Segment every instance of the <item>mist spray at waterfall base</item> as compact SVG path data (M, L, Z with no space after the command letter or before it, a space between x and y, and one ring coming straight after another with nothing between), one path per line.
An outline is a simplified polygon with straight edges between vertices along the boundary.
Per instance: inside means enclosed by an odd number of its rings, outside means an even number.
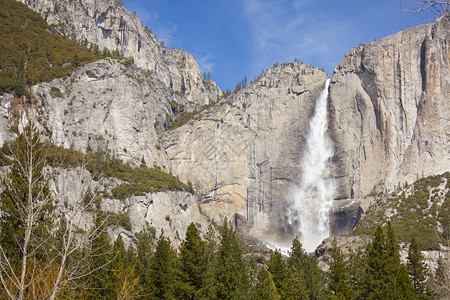
M320 94L316 101L314 114L311 119L309 125L309 131L306 139L306 143L301 164L302 168L302 174L300 183L294 190L288 202L287 219L288 223L294 230L294 235L298 235L300 241L307 252L312 252L321 243L323 239L329 236L329 212L332 204L334 189L333 184L327 179L330 160L333 155L332 143L326 135L327 125L327 103L329 80L328 79L323 90Z

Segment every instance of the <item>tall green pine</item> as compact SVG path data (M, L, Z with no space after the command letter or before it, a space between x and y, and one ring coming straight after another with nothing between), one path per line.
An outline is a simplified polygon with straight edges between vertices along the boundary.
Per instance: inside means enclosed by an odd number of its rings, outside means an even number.
M114 282L111 263L115 258L111 243L111 241L106 229L107 225L104 215L98 211L95 219L95 225L92 232L97 235L97 238L93 239L90 256L92 260L91 265L91 275L88 279L89 281L88 286L91 291L89 295L89 299L113 299L115 294L112 283Z
M386 255L385 255L387 262L387 272L388 276L387 281L388 285L387 290L387 297L390 299L410 299L412 296L412 284L411 280L408 275L407 269L405 265L401 263L400 257L399 248L392 225L389 221L387 228L386 239Z
M383 232L380 226L378 226L375 233L373 240L368 246L366 252L366 264L364 276L363 289L363 297L366 299L383 299L383 289L386 283L386 270L385 247L385 237Z
M12 144L10 147L10 152L13 157L11 168L3 180L3 189L0 199L0 243L5 255L10 259L10 263L14 264L18 263L22 258L22 248L25 236L26 219L28 214L36 214L32 231L32 237L30 247L39 247L40 243L45 240L52 226L52 203L49 193L49 186L44 174L45 160L45 146L40 140L39 133L35 126L31 124L25 127L23 131ZM38 211L34 207L40 203L47 203ZM42 251L30 251L38 255Z
M366 261L365 258L366 258L365 254L361 248L354 250L350 248L348 257L349 279L349 286L352 292L353 298L358 299L362 298L361 295L363 294L364 284L364 273Z
M337 243L335 238L332 243L332 247L330 253L330 269L328 275L328 285L329 289L333 294L335 299L352 299L352 291L349 284L349 268L348 264L345 259L345 257Z
M450 273L448 261L448 256L444 257L443 258L440 253L438 260L435 274L434 279L431 283L432 294L434 299L446 299L450 293Z
M288 284L288 280L289 276L287 266L285 262L281 253L277 250L274 252L272 252L270 259L268 262L268 270L271 274L273 280L278 292L283 299L286 299Z
M425 263L424 258L421 252L418 247L416 240L415 241L414 237L409 247L408 256L407 268L413 284L413 288L414 292L416 298L422 299L426 299L427 290L427 286L426 282L429 275L429 271Z
M180 247L180 255L179 259L180 277L181 281L180 288L182 292L180 296L184 299L198 299L205 287L206 278L208 270L209 256L207 249L207 241L202 240L195 224L191 223L187 228L186 237Z
M153 256L153 250L152 248L154 244L152 237L150 233L147 229L142 229L140 232L135 234L136 258L136 267L137 273L141 276L140 285L142 289L147 290L153 285L152 280L151 267Z
M321 271L318 266L316 257L310 258L308 255L303 249L301 244L297 237L293 241L288 262L288 267L290 271L290 279L288 297L295 299L321 299L325 297L325 281Z
M154 284L155 292L152 299L175 299L175 295L174 293L176 286L176 267L177 253L171 244L170 239L166 238L162 232L157 243L150 267L150 274Z
M258 281L255 286L253 290L251 299L266 299L277 300L282 299L278 293L270 272L264 268L261 268L258 273L257 277Z
M246 264L245 264L239 244L238 238L231 223L229 223L225 219L222 232L219 252L215 275L215 293L217 299L249 299L247 294L249 287L249 277Z
M366 265L363 282L363 298L368 299L410 299L412 288L410 280L407 274L406 267L400 263L399 249L395 239L393 229L389 222L387 236L386 238L380 226L377 227L373 241L368 246L366 253Z

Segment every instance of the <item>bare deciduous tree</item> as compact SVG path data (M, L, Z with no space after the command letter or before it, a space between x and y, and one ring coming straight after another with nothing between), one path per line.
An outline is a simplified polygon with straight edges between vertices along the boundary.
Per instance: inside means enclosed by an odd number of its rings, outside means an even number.
M448 11L450 4L450 0L416 0L412 6L414 7L410 8L407 8L402 5L402 9L409 12L420 12L428 10L432 11L433 14L437 17L441 16L442 15L447 11Z
M50 171L46 166L46 152L47 146L45 142L41 142L39 133L34 125L27 125L11 147L12 164L3 183L4 188L0 200L0 297L11 299L56 299L64 289L79 283L85 278L111 262L113 258L100 265L93 266L98 258L91 254L101 252L97 247L106 247L95 242L106 228L107 218L103 218L98 225L87 231L79 230L86 221L85 215L93 215L92 208L97 198L95 193L85 198L87 190L81 183L73 194L76 199L62 211L54 207L54 195L50 190L47 178ZM86 170L80 161L80 165L74 172L82 172ZM63 178L64 182L71 179ZM58 224L52 223L58 220Z
M45 145L41 143L35 127L29 125L24 128L24 133L19 136L11 150L13 161L10 171L4 182L4 190L2 196L1 207L2 213L1 217L2 241L0 245L0 278L5 292L10 299L25 299L25 290L39 280L48 268L41 269L40 259L46 256L40 251L43 245L47 244L49 236L48 232L51 221L51 214L52 197L48 190L48 183L45 179L43 169L45 165L45 158L43 154ZM17 251L11 251L14 247Z

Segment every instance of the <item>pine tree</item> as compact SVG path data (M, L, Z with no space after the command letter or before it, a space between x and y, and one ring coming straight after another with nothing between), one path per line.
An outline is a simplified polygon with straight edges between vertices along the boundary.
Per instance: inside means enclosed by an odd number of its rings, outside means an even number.
M153 299L175 299L174 291L176 287L176 278L175 265L177 257L177 254L174 248L173 248L169 239L164 237L163 231L158 240L150 267L151 272L150 273L155 289L155 294L153 295Z
M181 287L183 299L198 299L205 285L206 277L208 269L209 255L207 249L207 245L206 241L202 240L195 224L191 223L187 228L186 237L180 247L180 255L179 259L180 265L180 278L182 282Z
M408 256L407 268L413 284L415 297L423 299L426 298L427 290L426 283L429 273L428 269L424 261L424 258L418 247L416 240L415 241L414 237L409 247Z
M202 296L202 299L210 299L215 298L215 273L217 268L218 262L218 250L219 246L215 228L210 224L204 237L207 244L208 268L206 274L205 285L201 292Z
M268 269L271 274L273 280L278 292L283 299L285 299L287 294L287 290L288 270L285 262L280 252L277 250L274 252L272 252L270 259L268 263Z
M244 262L237 235L233 228L231 223L229 223L225 219L221 235L221 239L216 270L215 273L215 291L217 299L247 299L248 295L249 281L247 267Z
M320 299L324 297L325 290L324 287L324 278L317 264L317 260L315 257L310 259L307 253L303 249L301 244L297 237L296 237L293 242L290 253L290 256L288 260L288 265L290 272L289 292L288 293L291 298L296 299Z
M258 273L258 281L254 288L252 292L252 298L250 299L269 299L276 300L281 299L280 295L278 293L270 272L265 269L266 268L261 268Z
M151 235L147 229L142 229L140 232L135 234L135 240L134 240L136 247L136 261L137 261L136 265L137 271L141 277L141 285L146 286L151 284L151 275L150 273L151 269L151 265L153 253L152 248L153 244L153 240Z
M364 276L365 262L366 264L365 258L365 254L361 248L359 248L355 251L350 248L348 257L349 275L349 286L352 292L353 297L356 299L362 299L361 295L363 294L364 282Z
M364 274L363 289L363 298L368 299L383 299L383 289L386 282L385 275L386 270L385 249L385 237L383 232L380 226L378 226L375 233L372 243L369 244L366 251L366 265Z
M147 291L139 285L140 281L140 275L136 271L136 258L131 246L126 250L122 237L119 235L113 246L113 252L116 258L112 261L110 269L111 269L113 273L111 278L112 280L111 284L115 295L114 296L115 299L135 299L143 295L147 295Z
M390 223L388 225L387 237L385 238L384 234L380 226L377 227L373 241L368 247L366 251L366 266L364 274L363 286L363 297L366 299L407 299L411 298L412 287L405 266L400 263L399 249L395 239L394 232Z
M330 291L334 294L337 299L352 299L352 292L349 285L349 268L341 249L337 245L336 239L334 239L332 243L332 247L330 253L330 268L328 278L329 278L328 285Z
M89 276L87 284L92 291L89 295L89 299L113 299L115 294L113 284L113 276L111 262L117 257L113 251L110 238L106 230L107 222L104 215L100 212L97 212L94 222L94 228L91 229L91 232L99 232L98 238L94 239L90 249L91 253L91 276Z
M387 228L386 241L386 251L385 255L387 262L387 276L388 274L387 283L388 283L387 290L387 297L391 299L408 299L412 297L412 283L410 278L409 278L406 266L401 263L400 257L399 248L392 225L389 221Z

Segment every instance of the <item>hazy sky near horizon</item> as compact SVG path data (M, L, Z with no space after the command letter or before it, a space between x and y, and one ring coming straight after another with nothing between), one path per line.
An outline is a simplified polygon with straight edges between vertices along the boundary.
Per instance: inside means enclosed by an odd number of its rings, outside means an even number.
M237 82L245 76L250 80L275 63L290 62L296 58L300 61L324 69L331 76L335 67L340 61L343 55L361 43L367 44L402 30L425 23L432 18L431 12L413 13L405 12L400 6L411 8L414 6L413 0L272 0L213 0L208 1L192 0L124 0L125 5L131 12L135 11L142 21L169 47L184 49L195 57L202 72L210 72L212 78L222 90L233 90Z

